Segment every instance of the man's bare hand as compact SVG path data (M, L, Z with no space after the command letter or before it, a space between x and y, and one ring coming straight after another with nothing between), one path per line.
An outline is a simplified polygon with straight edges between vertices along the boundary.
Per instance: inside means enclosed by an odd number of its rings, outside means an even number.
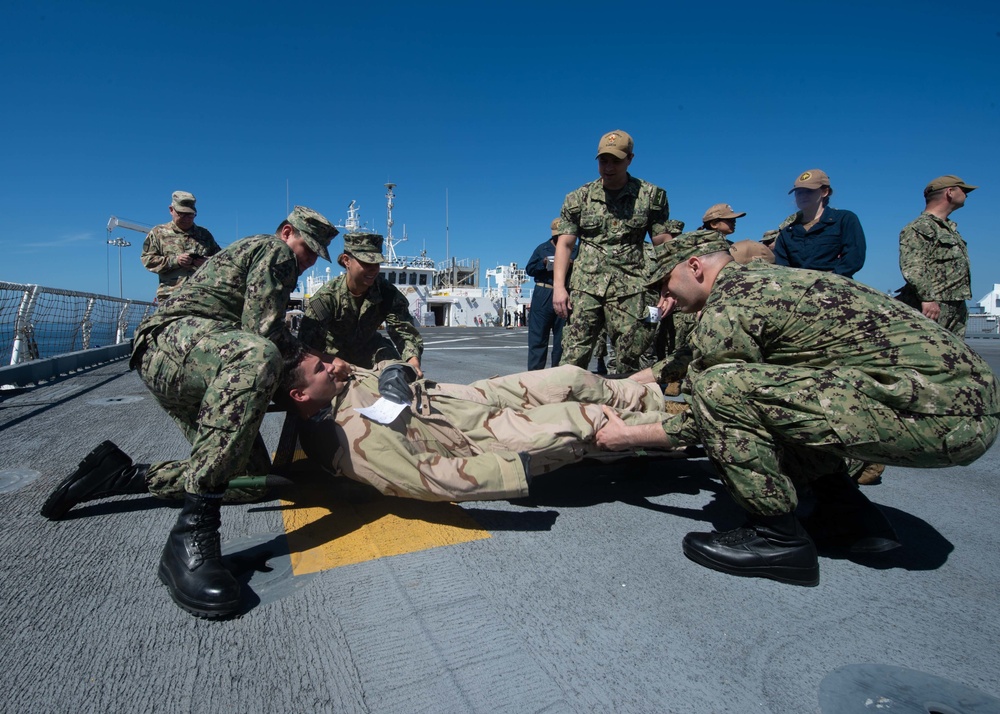
M421 369L420 363L420 359L415 356L406 361L416 370L417 377L418 379L423 378L424 375Z
M567 318L571 309L571 301L567 290L563 287L553 287L553 308L557 315L562 318Z
M651 367L650 368L646 368L629 376L628 379L643 384L652 384L656 382L656 380Z
M334 357L332 360L333 370L335 377L339 380L347 380L353 373L353 366L340 358Z
M605 425L598 430L595 436L595 442L601 449L609 451L621 451L629 448L628 430L629 428L613 409L606 405L602 407L607 420Z
M657 305L659 311L660 319L662 319L672 313L676 305L676 300L672 297L668 297L661 295Z
M933 320L937 321L941 312L939 303L935 302L921 302L922 314Z

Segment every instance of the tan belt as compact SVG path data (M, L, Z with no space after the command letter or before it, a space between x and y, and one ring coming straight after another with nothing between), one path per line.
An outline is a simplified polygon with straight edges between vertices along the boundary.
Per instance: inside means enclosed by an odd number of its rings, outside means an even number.
M535 285L537 287L541 287L545 288L554 289L552 285L546 283L536 282Z

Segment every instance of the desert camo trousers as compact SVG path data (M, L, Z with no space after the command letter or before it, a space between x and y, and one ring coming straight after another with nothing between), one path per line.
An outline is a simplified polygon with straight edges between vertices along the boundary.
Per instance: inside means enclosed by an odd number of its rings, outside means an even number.
M692 411L708 455L720 472L731 495L744 509L759 515L776 515L793 511L798 501L794 483L846 470L845 458L917 468L928 468L970 464L984 453L997 437L999 415L973 416L937 416L895 411L862 393L830 371L759 364L723 364L708 369L691 379Z
M178 425L192 446L189 459L151 464L147 480L150 492L161 498L183 497L184 493L212 493L222 491L230 479L245 475L267 474L271 461L258 431L283 367L279 350L270 340L244 331L233 330L212 333L200 338L180 362L170 349L158 349L154 343L143 356L140 367L142 379L159 403ZM171 325L157 336L157 343L170 340ZM227 492L227 500L241 500L238 494L231 498Z
M521 497L528 493L527 477L519 454L530 455L530 475L538 476L602 451L594 444L594 434L607 421L602 405L613 407L628 424L658 424L668 418L660 389L628 380L605 380L572 365L479 381L469 385L424 383L427 391L416 399L422 405L420 414L411 409L388 426L370 422L355 409L340 409L333 418L303 420L299 437L308 456L331 470L372 485L385 494L425 500L471 501ZM375 387L375 373L361 373L357 390Z
M478 381L467 385L446 384L429 390L431 403L466 439L484 452L484 456L465 459L462 468L487 484L496 481L494 462L497 454L522 452L531 455L531 475L539 475L578 461L589 454L601 452L593 441L594 434L607 422L601 405L612 407L627 424L660 423L669 416L664 412L664 399L658 387L625 380L607 380L571 365ZM475 403L483 405L483 409L475 409Z
M602 328L606 328L615 352L616 371L622 373L635 372L643 367L642 358L652 344L656 325L643 320L647 314L647 307L650 303L647 292L618 297L600 297L576 290L571 296L572 310L562 336L563 353L560 364L588 368Z

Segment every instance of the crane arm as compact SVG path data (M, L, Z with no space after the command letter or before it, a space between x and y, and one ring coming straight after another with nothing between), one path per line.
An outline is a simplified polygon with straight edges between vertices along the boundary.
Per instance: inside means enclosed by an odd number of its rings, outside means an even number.
M152 228L152 226L119 218L115 216L111 216L108 223L107 228L109 234L113 231L115 227L119 227L136 231L145 234L149 232Z

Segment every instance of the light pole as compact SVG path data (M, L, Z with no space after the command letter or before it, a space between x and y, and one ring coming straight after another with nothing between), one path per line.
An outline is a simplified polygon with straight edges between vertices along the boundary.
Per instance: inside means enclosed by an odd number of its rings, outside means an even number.
M123 238L119 237L120 238L110 239L107 241L108 245L114 246L119 249L119 297L123 299L122 280L122 255L121 248L130 247L132 244Z

